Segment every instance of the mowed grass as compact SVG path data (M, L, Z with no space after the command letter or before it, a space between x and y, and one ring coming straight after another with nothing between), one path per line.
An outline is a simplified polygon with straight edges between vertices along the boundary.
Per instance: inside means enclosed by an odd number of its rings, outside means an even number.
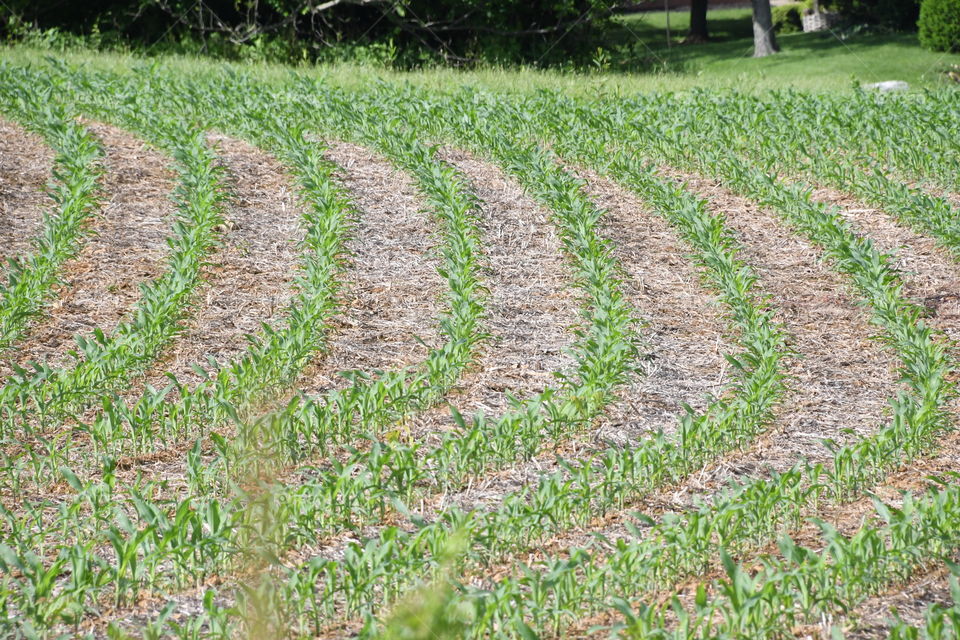
M188 56L144 57L134 53L106 53L89 50L56 51L55 55L67 62L122 73L157 59L172 70L205 75L228 68L263 82L281 82L293 71L327 78L331 84L347 88L362 88L378 81L405 82L427 90L465 84L507 93L527 93L545 89L558 90L578 96L656 91L683 91L696 88L729 89L751 92L788 88L816 91L851 91L855 86L888 80L903 80L916 90L955 86L943 73L950 65L960 65L960 54L933 53L920 47L915 34L855 35L847 37L835 32L780 34L781 54L754 60L750 9L717 9L707 15L712 42L699 45L681 45L689 25L688 11L669 12L672 39L668 47L665 30L667 13L649 12L619 16L606 45L598 50L594 69L572 70L550 68L485 66L473 69L433 68L407 71L366 64L346 63L298 66L224 62ZM51 51L15 46L0 47L0 58L20 65L50 55Z
M943 72L949 65L960 64L960 56L927 51L919 46L916 34L848 35L839 31L779 34L780 54L762 59L753 59L751 13L749 9L721 9L708 12L708 26L712 42L695 45L681 44L689 27L689 11L673 11L669 13L670 39L669 46L666 35L668 13L660 11L631 14L617 19L622 27L611 40L615 46L630 46L661 72L654 80L659 90L678 90L696 87L764 90L790 87L807 90L847 90L858 84L866 84L888 80L902 80L917 88L934 88L946 84ZM629 64L629 60L618 60L621 67ZM615 63L610 70L617 71Z

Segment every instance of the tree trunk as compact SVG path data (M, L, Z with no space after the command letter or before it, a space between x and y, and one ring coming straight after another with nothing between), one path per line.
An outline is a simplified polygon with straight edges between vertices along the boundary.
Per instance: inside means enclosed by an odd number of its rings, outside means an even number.
M700 43L707 42L709 38L707 22L707 10L708 0L691 0L690 13L690 28L684 42L686 44Z
M751 0L753 12L754 52L754 57L763 57L778 52L779 48L776 42L773 27L770 0Z

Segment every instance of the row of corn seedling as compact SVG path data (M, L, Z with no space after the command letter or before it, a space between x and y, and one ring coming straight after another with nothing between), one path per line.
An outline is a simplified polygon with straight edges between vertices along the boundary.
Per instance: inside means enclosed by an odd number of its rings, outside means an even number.
M848 497L857 493L864 485L877 477L883 468L889 468L891 454L908 457L928 446L943 426L941 406L948 387L942 379L946 364L941 348L929 340L929 331L913 322L915 313L897 314L892 311L904 303L892 304L897 294L895 286L891 297L888 293L889 275L875 267L877 260L863 261L852 249L858 248L849 233L839 233L848 243L847 266L859 265L858 282L880 304L875 304L877 319L893 325L891 333L897 338L905 332L913 335L899 342L906 362L905 372L917 395L912 410L899 398L893 424L875 437L837 453L837 463L831 474L836 497ZM723 501L727 508L723 510L709 509L695 522L685 519L666 536L641 550L614 554L616 564L622 569L631 566L625 559L659 558L663 555L655 550L664 541L673 541L671 550L687 548L689 558L700 568L714 556L707 551L718 548L712 543L715 535L721 540L750 540L749 526L733 526L733 535L722 535L714 527L730 521L731 515L754 524L760 533L775 531L777 522L795 522L804 507L810 505L821 492L814 490L819 484L820 470L815 467L802 474L796 471L776 477L772 482L757 482L735 491L736 499ZM512 585L513 589L501 586L504 593L488 596L496 602L506 598L501 613L516 621L518 611L539 617L537 606L519 607L516 599L539 578L531 577L525 585ZM654 562L650 565L669 572L678 565L677 558L671 556L667 562ZM778 509L793 510L795 516L785 519L775 515ZM613 126L610 131L622 137L622 129ZM842 231L834 218L832 231ZM488 608L489 602L481 599L480 609ZM576 139L585 140L591 138L581 133ZM748 506L751 518L742 517ZM538 572L539 577L553 573ZM554 607L562 612L565 607Z
M52 295L63 265L78 252L86 232L86 224L99 205L99 179L103 170L100 162L102 150L96 140L75 120L67 109L51 100L55 88L51 85L29 83L25 76L4 64L0 70L0 109L43 137L56 152L53 181L47 190L57 209L45 214L30 254L10 258L3 273L4 281L0 286L0 351L7 349L21 337L30 320L42 310L45 301Z
M739 98L719 104L714 100L700 99L695 110L680 102L675 109L664 109L644 101L630 102L626 108L640 110L649 115L670 113L677 117L673 126L683 127L688 135L703 139L716 138L713 129L721 130L724 141L733 145L743 158L748 158L753 162L762 161L787 176L799 174L849 192L866 202L879 206L902 221L933 237L956 256L960 256L960 225L955 207L949 200L909 185L889 174L883 159L868 153L852 153L845 137L825 135L832 129L824 127L812 129L820 143L810 143L811 130L800 126L790 117L778 110L757 108L745 99ZM932 147L923 155L940 158L940 147ZM918 149L917 141L910 139L909 148ZM784 147L796 152L783 154Z
M242 567L243 559L237 557L244 532L240 529L244 515L243 499L224 503L213 498L201 501L187 499L170 504L145 497L152 491L137 490L127 499L98 500L95 515L85 521L92 524L102 523L104 509L108 514L116 511L118 503L123 504L120 521L109 528L115 558L128 558L117 566L104 562L94 548L95 542L79 550L75 547L61 548L58 553L59 560L51 568L40 562L44 575L63 576L64 558L72 553L81 553L86 565L100 568L93 579L79 581L84 587L80 596L68 600L74 613L85 602L96 602L89 590L102 591L110 586L119 601L126 601L137 593L141 587L168 584L178 587L190 580L201 579L232 561ZM476 247L470 219L474 205L468 194L454 191L455 198L437 196L435 201L448 223L452 246L447 256L452 285L457 289L452 295L456 315L447 325L455 335L453 354L468 354L478 334L474 326L481 307L474 301L478 286L467 279L476 267ZM22 536L11 558L36 558L37 538L23 528L35 518L21 520L12 537ZM88 493L102 495L112 473L108 468L102 482L84 484L75 479L78 497L73 503L83 505ZM454 363L442 364L435 355L436 366L428 372L446 384L453 378ZM456 178L447 171L437 179L448 189L456 189ZM196 469L203 465L196 447L188 455L191 468ZM55 518L45 527L48 532L73 524ZM172 563L173 570L161 580L156 571ZM231 452L242 450L235 442L225 446ZM11 590L11 594L28 594L30 588ZM21 612L30 613L22 600L17 601ZM186 534L193 544L178 542ZM71 479L72 474L63 469L62 474ZM217 550L212 557L206 550ZM467 206L450 206L463 202ZM42 513L42 505L35 510Z
M201 281L203 261L215 244L215 227L223 222L221 215L228 194L222 172L215 156L205 143L203 132L170 118L161 119L142 112L135 103L127 102L119 110L118 118L131 128L145 131L148 137L171 154L179 177L174 196L177 213L169 243L171 248L165 273L141 288L141 297L128 319L120 323L109 335L97 328L91 336L76 336L77 350L70 352L75 362L55 369L46 363L31 362L17 371L0 391L1 428L7 437L19 429L27 432L41 430L83 410L100 397L125 386L136 373L145 369L177 333L194 291Z

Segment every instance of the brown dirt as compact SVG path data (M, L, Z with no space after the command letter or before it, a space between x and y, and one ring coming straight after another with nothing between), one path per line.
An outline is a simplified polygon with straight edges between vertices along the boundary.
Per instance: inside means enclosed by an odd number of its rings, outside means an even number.
M885 639L890 607L895 605L909 622L919 623L924 608L932 602L950 602L945 570L939 569L931 571L921 569L920 574L905 584L892 585L885 593L868 598L847 615L829 614L824 616L824 624L799 626L795 630L796 637L814 640L827 640L831 639L830 626L838 624L852 630L845 637L860 640ZM874 494L889 505L900 506L903 492L918 494L936 484L929 480L930 476L942 476L958 468L960 461L960 434L953 433L944 441L942 450L930 457L922 459L891 474L884 483L875 489ZM830 506L817 512L817 517L834 525L844 535L850 536L876 515L871 500L866 497L853 503ZM668 605L675 595L688 610L692 610L697 587L727 578L715 558L716 566L703 575L694 576L671 589L656 593L637 594L638 600L646 604ZM593 625L617 623L623 618L611 608L578 622L559 636L572 638L595 637L586 631ZM822 551L823 541L818 526L808 521L800 530L789 534L799 545ZM759 555L778 556L777 544L771 543L746 558L737 560L744 566L756 570L760 569ZM560 539L549 542L553 555L561 555L567 551L566 540ZM542 560L539 549L530 556L536 561ZM595 561L603 562L601 553L595 556Z
M73 337L77 334L87 336L97 327L108 333L126 316L140 297L139 284L160 275L168 249L165 239L173 216L173 206L168 197L173 185L173 176L163 155L146 147L142 140L118 128L100 123L85 122L91 133L101 140L105 151L104 202L101 214L92 220L91 233L77 257L68 263L62 274L65 284L57 288L55 300L46 309L47 316L30 329L18 347L16 358L22 363L32 360L49 362L53 366L66 364L68 352L76 347ZM6 376L10 371L2 365L0 375Z
M8 259L29 251L31 241L39 231L43 213L53 205L53 201L45 193L46 184L51 180L55 154L39 135L27 131L15 123L0 118L0 273L5 272Z
M871 494L889 504L901 504L903 492L909 492L918 495L937 485L931 478L949 478L948 474L960 469L960 432L951 432L942 442L937 452L931 455L901 466L889 474L882 484L872 489ZM817 517L832 524L844 535L852 535L875 511L871 496L865 496L853 502L837 505L829 505L820 509L817 513ZM799 543L812 548L820 548L822 544L819 528L812 523L808 523L803 527L792 534L795 540ZM775 546L771 545L765 552L775 553Z
M931 589L931 578L922 567L918 576L903 584L892 585L886 592L866 599L849 614L840 618L827 616L825 625L806 625L798 636L819 640L831 639L830 625L847 620L855 631L845 637L862 640L883 637L888 609L893 605L915 618L907 619L917 623L917 614L937 597L936 588ZM939 485L932 478L950 479L949 475L960 468L960 432L951 432L942 442L936 453L900 467L888 475L884 482L873 489L871 494L890 506L901 507L904 493L911 493L916 496ZM875 519L876 513L871 496L865 496L851 503L821 507L816 513L817 518L833 525L843 536L852 536L864 525ZM791 538L802 546L819 551L823 550L824 542L820 529L814 522L808 521L800 529L790 533ZM718 567L708 575L694 577L678 587L677 594L689 607L699 584L725 578L722 570ZM756 558L762 555L779 556L777 544L772 542L750 556ZM664 599L672 596L675 592L665 592ZM741 564L750 564L749 559L742 559Z
M348 190L359 211L347 249L349 255L345 286L341 294L343 313L335 318L328 351L321 363L301 379L300 387L305 393L316 394L332 388L344 388L348 383L337 372L348 370L376 371L411 365L425 360L429 349L417 339L433 348L440 344L438 324L442 292L447 288L437 269L439 263L437 226L422 209L423 204L410 177L396 170L387 160L358 145L331 141L324 157L340 166L339 179Z
M439 154L442 160L451 164L466 176L471 188L481 201L478 222L482 235L482 250L486 259L483 285L488 289L482 330L490 334L490 339L483 343L475 363L447 401L467 417L481 411L488 416L498 416L509 410L508 393L522 399L556 384L553 373L572 370L576 363L567 351L574 341L573 327L578 324L577 309L579 304L572 290L572 273L566 261L563 246L550 219L550 213L524 194L522 187L495 166L461 150L445 149ZM413 417L410 428L418 439L453 428L450 409L445 405Z
M887 176L892 180L898 180L904 183L908 186L928 196L945 200L949 205L955 209L960 208L960 191L956 191L956 176L951 188L949 177L940 176L935 179L913 179L902 176L898 177L894 175Z
M223 365L240 356L248 346L245 335L261 333L261 323L276 324L294 292L292 285L298 266L297 240L300 236L300 209L286 172L275 158L240 140L212 133L207 139L217 152L227 170L233 197L224 214L225 224L218 230L221 244L211 256L204 274L205 282L198 291L194 310L181 334L148 376L148 381L157 386L164 385L163 372L173 372L182 383L195 384L199 378L190 365L197 362L207 368L208 357Z

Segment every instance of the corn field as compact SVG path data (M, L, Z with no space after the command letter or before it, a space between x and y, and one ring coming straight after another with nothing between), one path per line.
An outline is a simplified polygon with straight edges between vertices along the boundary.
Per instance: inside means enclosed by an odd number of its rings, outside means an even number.
M956 433L960 282L960 94L687 93L572 97L557 91L515 95L462 86L442 90L387 83L351 90L299 73L270 83L235 72L186 74L153 63L114 73L48 60L28 65L0 63L0 254L4 261L0 298L0 633L3 637L180 638L960 638L960 441Z

